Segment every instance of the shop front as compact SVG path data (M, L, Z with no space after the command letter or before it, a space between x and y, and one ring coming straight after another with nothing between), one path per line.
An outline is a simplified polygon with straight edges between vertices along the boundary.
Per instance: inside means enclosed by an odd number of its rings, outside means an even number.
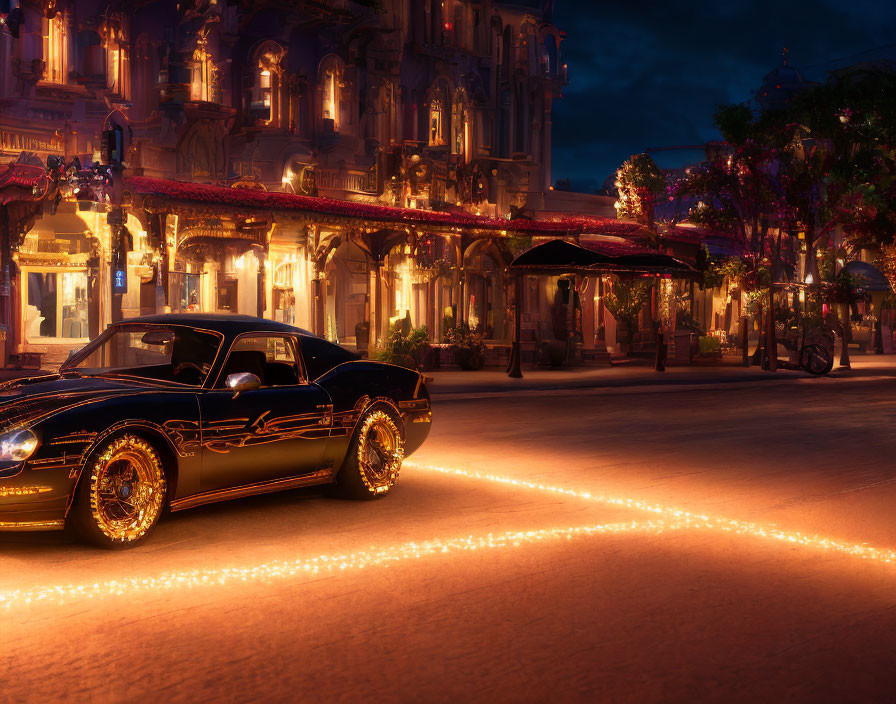
M107 323L107 307L100 305L102 281L108 277L108 266L102 254L105 223L93 211L80 212L74 203L62 202L55 212L38 219L23 239L13 258L17 267L19 283L18 342L16 352L42 355L42 362L51 364L65 359L71 351L79 349Z

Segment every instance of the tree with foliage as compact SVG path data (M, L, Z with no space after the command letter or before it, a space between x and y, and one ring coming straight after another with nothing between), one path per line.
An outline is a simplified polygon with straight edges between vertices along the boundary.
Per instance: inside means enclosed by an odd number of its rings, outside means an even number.
M634 334L638 326L638 317L648 298L650 287L644 279L635 279L629 280L617 279L604 299L605 307L617 321L625 323L626 327L626 342L630 354Z
M896 250L893 246L893 236L896 231L896 72L888 69L853 68L835 73L826 83L811 87L796 97L784 114L766 118L792 140L795 153L801 153L807 174L800 194L799 188L790 189L789 198L808 228L807 235L821 240L840 228L851 246L879 249L883 256L882 268L892 284L896 284Z
M618 218L638 220L652 229L654 225L656 199L666 193L667 182L665 174L647 153L633 156L623 164L617 172L615 185L618 190L619 198L615 205Z

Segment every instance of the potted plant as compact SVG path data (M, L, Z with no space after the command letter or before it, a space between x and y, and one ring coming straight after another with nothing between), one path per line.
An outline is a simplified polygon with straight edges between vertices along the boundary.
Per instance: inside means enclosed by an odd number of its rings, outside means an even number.
M471 327L464 322L446 331L445 337L453 353L455 360L462 370L478 370L484 365L485 357L485 345L477 327Z
M392 330L376 354L376 360L413 369L425 368L425 364L429 361L431 347L426 326L415 327L406 333L402 331L400 321Z

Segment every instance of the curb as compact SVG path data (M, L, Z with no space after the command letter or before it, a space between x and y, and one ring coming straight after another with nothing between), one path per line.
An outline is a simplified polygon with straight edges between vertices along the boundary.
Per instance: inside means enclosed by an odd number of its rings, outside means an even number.
M758 384L807 383L816 383L827 384L836 382L857 383L896 381L896 377L888 376L834 376L812 377L800 372L790 374L779 372L773 375L769 374L747 378L721 378L710 380L671 380L657 383L657 380L639 380L615 384L547 385L526 387L492 387L439 391L436 385L429 387L429 392L434 401L460 401L471 399L499 398L510 395L565 395L575 392L595 394L616 395L639 393L680 392L717 388L734 389L753 387Z

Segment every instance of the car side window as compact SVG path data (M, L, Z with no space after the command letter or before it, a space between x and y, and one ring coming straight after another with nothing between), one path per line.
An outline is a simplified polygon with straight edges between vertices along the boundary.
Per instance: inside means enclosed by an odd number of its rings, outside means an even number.
M218 385L222 389L228 375L236 373L252 373L259 377L262 387L292 386L300 383L300 369L295 353L295 348L290 338L276 335L261 335L257 336L244 336L237 339L233 344Z

